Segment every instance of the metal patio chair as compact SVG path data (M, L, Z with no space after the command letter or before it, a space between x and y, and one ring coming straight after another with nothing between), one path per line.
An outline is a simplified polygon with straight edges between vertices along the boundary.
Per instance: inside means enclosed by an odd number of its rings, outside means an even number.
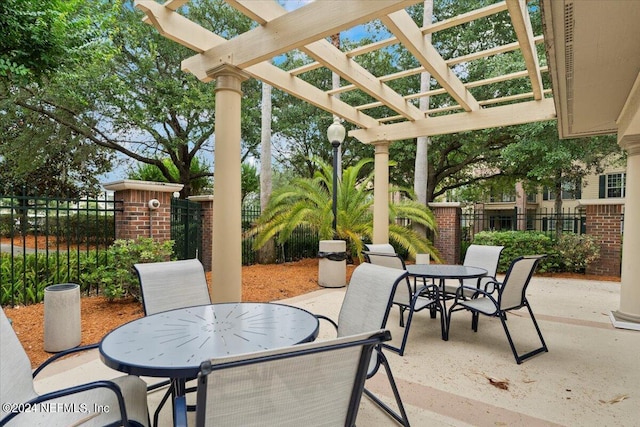
M0 340L1 344L0 357L0 399L3 403L0 415L0 426L65 426L82 424L84 426L148 426L148 417L146 385L141 379L129 375L110 380L95 381L41 394L36 393L33 382L35 376L53 361L69 354L93 348L95 345L75 348L55 355L46 361L32 373L30 361L3 310L0 310Z
M407 271L364 263L354 269L336 322L326 316L316 314L317 318L329 321L337 329L337 338L385 328L388 317L392 304L392 298L397 287L406 283ZM365 388L364 392L368 397L402 425L409 426L409 422L388 361L382 350L383 344L378 346L367 371L367 379L372 377L378 372L380 365L384 367L399 410L399 414Z
M169 310L199 305L212 304L203 267L198 259L185 260L134 264L134 268L139 276L143 304L145 315L149 315ZM161 400L154 414L154 426L158 425L159 413L171 395L172 391L170 387ZM149 385L148 391L152 391L170 384L169 380ZM193 385L185 390L191 393L196 391L196 387ZM195 407L191 404L188 409L194 411Z
M386 243L388 244L366 244L364 245L367 252L386 253L394 254L396 253L394 247L390 244Z
M382 342L391 338L388 331L380 330L319 342L298 345L260 352L209 360L202 363L198 383L196 426L230 426L257 427L268 426L297 427L305 425L324 426L355 426L356 419L370 361L375 355L374 350ZM186 425L186 419L179 421L178 426Z
M446 283L443 290L445 297L452 298L455 296L457 288L461 286L484 288L487 283L496 281L496 275L500 257L505 246L471 245L467 249L463 263L464 266L483 268L487 271L487 275L478 279L465 279L456 283ZM470 297L474 293L470 290L466 289L462 292L465 297Z
M488 316L498 317L502 324L512 351L517 363L520 364L527 359L542 352L549 352L545 342L526 296L526 291L537 265L545 255L517 257L511 264L502 283L494 282L497 286L497 297L493 296L491 292L474 287L460 287L457 291L454 304L450 307L447 319L447 331L449 331L451 316L454 311L467 310L472 312L472 329L477 333L479 316L481 314ZM524 354L519 355L507 325L507 312L518 309L526 307L537 332L541 346ZM473 291L473 295L468 299L462 295L465 290Z
M144 310L146 315L153 314L164 311L198 305L211 304L211 299L207 285L204 269L199 260L195 259L135 264L134 267L139 277Z
M438 286L434 284L426 284L425 281L421 287L411 286L408 275L404 282L398 285L393 297L393 304L398 306L400 311L400 326L404 328L403 338L400 346L396 347L389 345L384 346L397 352L402 356L405 350L414 313L425 309L429 309L433 318L439 312L440 314L441 332L443 339L445 338L446 316L441 304ZM406 265L400 255L393 253L363 252L366 262L373 264L402 270L406 270ZM405 311L409 310L406 323L405 325L404 319Z

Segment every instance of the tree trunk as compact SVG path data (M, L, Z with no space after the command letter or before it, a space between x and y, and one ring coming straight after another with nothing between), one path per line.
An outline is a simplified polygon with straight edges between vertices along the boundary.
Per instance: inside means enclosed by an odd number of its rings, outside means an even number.
M560 173L555 180L555 198L554 202L555 218L555 236L558 240L562 235L563 228L562 211L562 176Z
M430 141L429 137L417 137L414 179L414 191L418 201L426 206L429 201L427 198L428 172L428 148ZM431 22L433 13L433 0L426 0L424 4L423 26ZM421 83L420 92L427 92L430 88L430 74L424 71L421 75ZM429 96L419 98L419 107L421 111L427 111L429 107ZM415 231L426 237L426 227L416 224L413 227ZM431 43L431 33L427 33L424 37L427 42Z
M269 201L272 190L271 143L271 125L272 117L271 94L271 86L263 82L262 87L261 147L260 166L260 203L261 211L264 211ZM261 264L271 264L276 262L276 249L274 239L270 239L263 247L258 250L257 257L257 262Z

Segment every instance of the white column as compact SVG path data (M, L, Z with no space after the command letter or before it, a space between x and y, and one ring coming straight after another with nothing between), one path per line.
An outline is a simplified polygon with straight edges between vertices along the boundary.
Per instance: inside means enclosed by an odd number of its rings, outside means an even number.
M216 79L215 132L215 163L212 238L212 301L217 302L233 302L242 300L242 239L241 216L241 101L242 95L241 84L247 77L234 67L224 65L212 71L208 74Z
M638 258L640 251L640 140L625 144L621 144L626 150L628 155L626 177L626 190L624 212L624 227L623 234L620 303L620 309L612 313L617 321L636 323L640 330L640 265Z
M622 110L617 120L618 130L618 143L628 154L627 160L623 239L622 250L621 275L620 308L612 313L614 326L640 330L640 264L637 260L640 253L640 115L640 73L639 73Z
M387 141L381 141L372 144L375 146L374 171L374 199L373 230L372 243L376 244L389 243L389 147L390 143Z

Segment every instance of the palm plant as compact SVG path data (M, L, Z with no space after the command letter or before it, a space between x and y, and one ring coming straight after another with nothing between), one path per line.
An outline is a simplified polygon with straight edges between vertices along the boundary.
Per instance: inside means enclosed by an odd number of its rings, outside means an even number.
M332 166L319 159L313 159L319 169L312 178L297 178L287 185L274 191L266 208L252 229L248 231L247 236L256 236L254 247L259 250L270 238L276 238L277 243L285 243L297 226L306 225L317 232L321 240L334 238L332 206ZM360 178L361 169L373 159L363 159L356 164L345 169L339 182L337 196L337 229L334 237L347 241L347 252L354 256L361 257L364 242L371 241L373 230L373 171ZM411 198L395 202L390 202L389 239L398 247L403 247L412 258L417 253L429 253L433 260L439 260L439 254L430 241L410 228L396 224L396 218L407 218L413 223L421 224L431 231L437 229L434 214L425 206ZM399 191L396 187L390 191Z

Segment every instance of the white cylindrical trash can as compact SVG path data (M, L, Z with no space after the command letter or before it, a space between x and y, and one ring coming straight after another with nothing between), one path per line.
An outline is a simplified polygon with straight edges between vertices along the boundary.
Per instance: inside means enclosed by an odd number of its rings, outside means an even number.
M319 260L318 283L322 287L344 287L346 284L346 241L342 240L323 240L319 242Z
M81 341L80 288L78 284L67 283L53 285L46 287L44 291L44 350L48 352L58 352L79 346Z

